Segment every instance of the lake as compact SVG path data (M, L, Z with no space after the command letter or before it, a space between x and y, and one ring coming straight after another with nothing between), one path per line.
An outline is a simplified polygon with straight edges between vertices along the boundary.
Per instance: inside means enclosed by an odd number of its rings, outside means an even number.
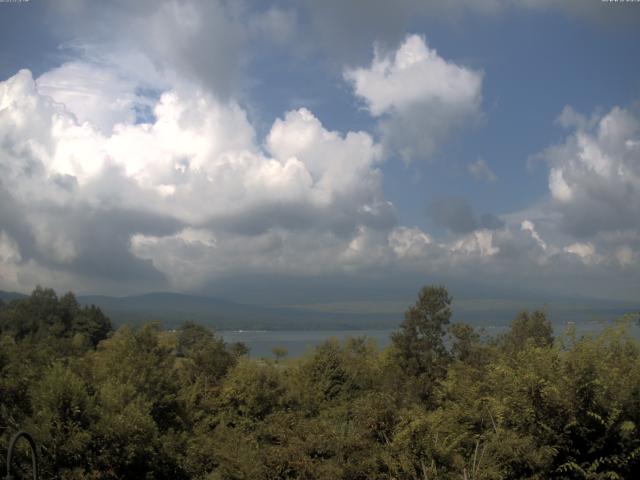
M379 347L386 346L390 340L389 336L393 330L333 330L281 331L223 331L217 332L227 342L243 342L250 350L250 357L273 357L272 349L276 347L283 347L287 349L289 357L299 356L307 352L328 339L335 338L342 341L349 337L360 337L364 336L375 340Z
M335 338L342 341L350 337L365 337L375 340L379 347L386 347L390 341L390 335L395 329L385 329L383 330L307 330L259 331L221 331L217 332L227 342L243 342L250 350L250 357L273 357L272 349L276 347L283 347L287 349L289 357L301 356L328 339ZM612 323L602 321L588 321L574 323L577 335L596 334ZM476 327L483 327L485 331L485 336L493 336L503 332L507 329L508 325L476 325ZM557 337L568 328L569 323L554 323L554 332ZM640 339L640 326L634 324L629 330L635 338Z

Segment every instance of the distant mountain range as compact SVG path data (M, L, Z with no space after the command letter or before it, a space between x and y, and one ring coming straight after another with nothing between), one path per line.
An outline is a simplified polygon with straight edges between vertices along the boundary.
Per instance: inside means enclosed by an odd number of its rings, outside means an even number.
M8 292L0 290L0 300L7 302L13 300L27 297L27 295L15 292Z
M185 321L193 321L220 330L327 330L388 329L397 327L403 318L403 311L411 302L402 307L402 302L398 302L396 307L377 310L375 303L360 305L355 309L352 304L348 308L332 305L298 305L290 307L270 307L242 304L209 297L166 292L158 292L139 295L120 297L98 295L78 296L78 300L82 305L97 305L109 316L115 325L128 324L139 324L149 321L160 321L165 328L176 328ZM555 325L571 321L612 320L624 314L640 311L640 303L594 300L574 300L554 301L546 304L534 301L478 299L474 300L461 300L453 303L454 321L462 321L477 325L504 325L511 321L519 311L526 309L544 308ZM7 301L26 297L20 293L0 291L0 299Z
M124 297L116 297L97 295L77 296L78 302L83 305L95 305L101 308L111 319L115 325L125 324L139 324L150 321L160 321L165 328L175 328L187 321L193 321L220 330L304 330L386 328L396 326L401 317L385 314L331 313L284 307L278 308L247 305L209 297L166 292L158 292ZM6 301L27 297L20 293L0 291L0 298Z

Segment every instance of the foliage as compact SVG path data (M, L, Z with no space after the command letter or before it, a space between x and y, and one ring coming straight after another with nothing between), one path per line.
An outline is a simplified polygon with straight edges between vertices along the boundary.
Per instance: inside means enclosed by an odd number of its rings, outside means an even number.
M405 318L400 326L400 330L394 333L391 338L395 351L397 363L417 395L426 403L433 402L437 382L445 377L449 355L444 344L445 327L450 323L452 299L444 287L427 286L422 289L414 306L410 307L405 313Z
M6 305L0 307L0 333L6 333L18 340L27 339L39 340L44 338L69 339L74 339L76 344L86 343L94 346L109 335L112 330L111 322L98 307L90 306L80 307L73 293L69 292L59 299L53 290L37 287L28 298L15 300Z
M113 333L108 320L98 309L79 306L71 293L59 298L52 290L37 288L30 298L0 305L0 443L5 449L10 435L20 428L31 432L40 446L44 478L59 479L486 479L579 479L640 478L640 347L627 331L635 317L620 321L596 336L577 337L571 332L556 340L545 312L521 312L504 335L486 341L470 324L449 324L452 301L444 287L425 287L406 315L390 346L382 351L367 338L330 339L302 358L286 358L285 350L275 350L275 360L249 358L243 344L228 345L212 331L187 321L178 331L164 331L153 322L135 330L125 325Z

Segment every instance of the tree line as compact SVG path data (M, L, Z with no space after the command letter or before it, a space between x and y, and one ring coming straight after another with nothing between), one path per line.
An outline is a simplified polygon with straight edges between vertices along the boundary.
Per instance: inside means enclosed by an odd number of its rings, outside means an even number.
M640 479L640 344L628 333L630 318L622 319L597 335L579 337L571 330L556 337L544 311L521 312L506 333L490 338L465 323L450 323L452 300L445 287L424 286L385 349L363 336L339 342L331 338L302 357L290 359L280 350L274 359L251 359L244 344L227 344L211 330L187 321L178 331L165 331L153 322L136 329L125 325L115 330L99 308L80 306L71 292L59 298L52 289L38 288L27 298L0 304L0 470L5 471L4 456L10 436L19 429L30 431L40 448L42 479L524 479Z

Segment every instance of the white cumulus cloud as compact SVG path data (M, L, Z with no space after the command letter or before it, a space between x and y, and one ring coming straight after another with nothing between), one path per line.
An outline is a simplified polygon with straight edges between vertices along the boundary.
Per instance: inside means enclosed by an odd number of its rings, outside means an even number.
M380 119L380 128L385 141L400 152L406 160L429 157L454 128L466 123L478 115L481 105L483 73L456 64L441 57L435 49L429 48L424 38L418 35L409 35L394 53L388 54L375 49L372 64L366 68L349 68L344 71L344 78L352 84L355 94L363 100L371 115Z
M561 116L565 126L574 127L573 131L564 142L546 149L542 155L550 164L549 189L556 208L562 215L565 230L579 237L590 237L602 232L635 229L640 225L640 118L633 110L615 107L606 114L591 120L577 121L575 112L571 117L575 120L567 123L568 114L566 108Z
M382 195L379 167L382 149L367 132L330 132L308 109L293 110L275 121L261 146L244 110L236 102L220 100L196 86L185 88L183 83L163 92L154 102L152 122L139 123L126 114L114 120L100 108L86 110L84 119L73 110L81 110L79 102L62 100L83 95L83 82L65 82L65 74L73 80L75 71L91 72L92 64L56 70L41 87L26 70L0 83L1 168L0 193L3 199L2 222L2 262L14 265L35 262L43 268L72 272L86 276L121 278L140 275L156 282L169 281L177 288L217 273L246 268L293 272L317 271L338 268L338 260L351 251L366 259L377 230L387 231L395 222L393 208ZM109 88L96 104L105 105L115 91L125 92L122 98L134 98L136 85L126 80ZM108 118L112 128L96 126ZM52 89L53 78L65 89Z

